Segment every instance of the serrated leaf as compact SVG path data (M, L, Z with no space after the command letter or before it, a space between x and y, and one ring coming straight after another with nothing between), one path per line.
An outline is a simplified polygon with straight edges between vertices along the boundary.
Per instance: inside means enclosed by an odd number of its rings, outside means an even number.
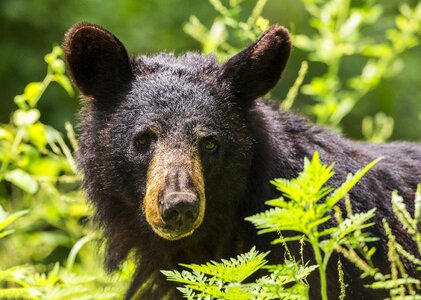
M339 187L329 196L328 196L325 203L331 207L335 206L337 202L343 198L361 179L371 168L379 162L382 158L378 158L372 162L362 169L357 171L354 175L350 174L348 174L346 181Z

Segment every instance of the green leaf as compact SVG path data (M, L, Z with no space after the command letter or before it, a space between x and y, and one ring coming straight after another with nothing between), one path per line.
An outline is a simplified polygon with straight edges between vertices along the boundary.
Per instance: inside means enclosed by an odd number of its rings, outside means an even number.
M230 260L226 260L222 259L222 263L212 262L200 265L192 264L189 265L183 264L180 265L190 269L193 271L198 272L218 278L219 278L227 282L238 283L243 281L268 262L264 259L270 252L263 253L259 253L254 247L249 252L239 255L236 259L232 258Z
M12 141L13 139L13 134L8 130L6 128L0 127L0 140L5 140Z
M276 244L285 243L293 241L298 241L305 240L305 236L304 238L303 235L295 235L297 236L287 237L283 237L276 239L272 241L272 244Z
M50 65L50 66L54 73L60 74L64 74L65 70L65 65L64 61L60 59L55 59Z
M294 46L306 51L313 51L315 46L314 41L307 36L305 35L297 35L293 36L293 42Z
M43 91L43 84L40 82L34 82L30 83L25 87L24 94L25 99L27 100L31 107L35 106L39 99Z
M21 109L26 109L28 108L26 103L26 99L24 95L18 95L14 97L14 101L17 106Z
M1 206L0 207L0 233L6 227L8 226L22 216L28 213L29 212L28 210L20 211L10 214L5 212Z
M330 207L332 207L336 205L336 203L344 197L372 167L378 163L382 158L378 158L369 164L361 170L358 170L354 175L350 174L348 174L346 181L339 187L329 196L328 196L326 200L326 204Z
M69 96L73 97L74 95L74 90L71 83L69 79L66 75L60 74L56 74L53 76L53 80L59 84L59 85L65 89Z
M419 285L421 282L419 279L411 278L412 277L408 277L406 278L401 278L393 280L385 280L376 282L370 285L367 285L371 288L376 289L385 289L390 290L390 289L409 284L412 284ZM416 298L411 298L414 299L418 299Z
M41 158L34 161L30 163L28 167L28 171L33 175L38 176L45 176L49 177L54 178L58 176L61 170L61 165L62 165L61 161L51 158L47 157L45 158Z
M46 130L44 124L38 122L34 124L28 128L28 132L29 138L32 144L36 146L37 148L42 150L46 148L47 142Z
M15 169L11 171L10 171L5 174L5 179L26 192L30 194L35 194L38 190L38 186L39 188L37 181L29 174L23 170L21 169Z

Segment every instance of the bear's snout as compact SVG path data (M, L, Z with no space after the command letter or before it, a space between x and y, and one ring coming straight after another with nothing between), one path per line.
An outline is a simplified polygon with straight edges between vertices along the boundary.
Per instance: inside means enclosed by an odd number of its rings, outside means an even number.
M154 232L159 236L168 240L177 240L192 235L195 230L200 226L204 218L206 204L204 183L201 163L198 151L190 151L187 149L172 148L168 147L167 143L161 142L155 146L154 154L149 166L148 170L146 186L146 192L142 202L142 209L146 219Z
M169 227L176 231L180 230L181 231L192 229L193 225L197 219L199 214L199 200L197 196L193 193L181 192L173 192L164 196L162 201L159 201L159 211L162 219L166 224Z

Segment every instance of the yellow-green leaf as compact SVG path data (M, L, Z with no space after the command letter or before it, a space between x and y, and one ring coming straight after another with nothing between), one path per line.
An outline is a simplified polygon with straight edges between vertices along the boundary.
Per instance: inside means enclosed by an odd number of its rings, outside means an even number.
M40 82L31 82L33 83L29 83L25 88L24 92L24 96L30 105L33 106L36 104L40 97L42 93L43 89L42 83Z
M63 61L64 60L59 59L55 59L50 65L52 69L55 73L62 74L64 74L65 70L65 65Z
M28 167L28 171L33 175L37 176L56 177L58 176L61 170L61 163L60 161L48 158L42 158L37 160L36 160L29 165Z
M38 188L39 187L37 182L33 177L23 170L21 169L15 169L11 171L10 171L5 174L5 179L26 192L30 194L34 194L37 192Z
M52 79L65 89L69 96L73 96L74 95L74 91L71 83L69 79L66 75L60 74L55 74Z
M47 144L47 137L45 128L44 124L38 122L29 127L28 130L29 138L33 145L40 149L45 149L45 148Z
M12 141L13 139L13 134L11 132L4 128L0 127L0 140L4 139L5 140Z

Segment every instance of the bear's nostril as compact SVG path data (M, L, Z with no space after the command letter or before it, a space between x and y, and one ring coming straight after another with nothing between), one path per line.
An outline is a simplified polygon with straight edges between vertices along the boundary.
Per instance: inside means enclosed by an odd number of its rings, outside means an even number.
M194 198L190 197L186 197L185 193L171 193L171 198L167 197L160 205L160 214L163 220L166 224L171 226L175 229L179 229L182 227L188 227L193 225L197 218L199 214L199 207L197 198L194 195Z
M185 217L187 219L195 219L194 214L193 212L189 210L189 211L186 212Z
M179 214L177 210L167 210L169 211L164 211L164 212L162 216L164 221L167 222L170 220L174 219L175 220L179 218Z

